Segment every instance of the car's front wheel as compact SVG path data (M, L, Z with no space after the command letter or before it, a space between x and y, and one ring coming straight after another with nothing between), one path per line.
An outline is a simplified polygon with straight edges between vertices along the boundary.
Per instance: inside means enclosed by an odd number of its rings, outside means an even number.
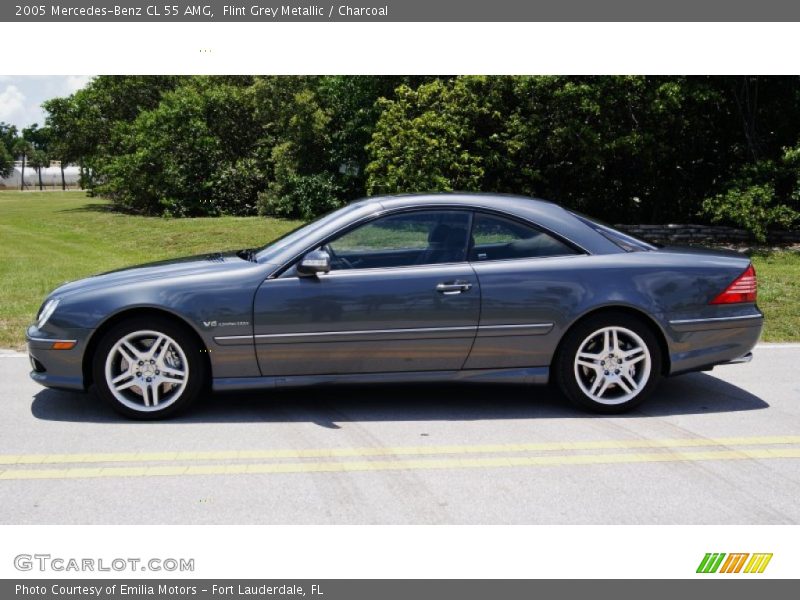
M588 318L568 332L563 341L555 367L555 375L557 383L566 396L579 407L602 413L618 413L632 409L646 399L656 387L661 376L662 360L659 344L650 327L638 318L622 313L607 313Z
M202 390L205 376L205 367L200 347L195 338L182 327L160 317L137 317L122 322L108 331L99 342L94 357L93 369L94 381L99 395L111 404L114 409L125 416L137 419L157 419L173 415L187 407L197 398Z

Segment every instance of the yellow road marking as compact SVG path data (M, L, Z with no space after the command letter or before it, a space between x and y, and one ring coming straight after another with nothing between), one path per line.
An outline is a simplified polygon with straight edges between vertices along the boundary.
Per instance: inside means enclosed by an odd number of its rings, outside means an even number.
M133 452L125 453L37 454L0 455L0 465L116 463L163 462L183 462L217 460L251 460L368 457L419 455L448 455L593 450L601 450L745 446L752 445L777 445L800 444L800 436L774 436L671 439L649 440L645 439L505 444L389 447L338 448L318 449L279 449L216 451Z
M566 455L522 457L458 458L439 459L305 462L295 463L259 463L227 465L203 465L50 469L9 469L0 471L0 480L141 477L200 475L269 474L371 471L455 469L476 469L520 467L641 463L768 459L787 459L800 458L800 449L778 448L757 449L677 452Z

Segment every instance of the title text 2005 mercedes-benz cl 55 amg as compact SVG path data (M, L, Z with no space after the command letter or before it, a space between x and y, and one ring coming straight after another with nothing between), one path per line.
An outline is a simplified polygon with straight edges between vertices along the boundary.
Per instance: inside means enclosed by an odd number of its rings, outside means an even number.
M99 395L129 418L162 418L188 406L204 390L248 390L324 383L462 381L543 384L551 380L578 406L604 413L627 411L648 397L662 377L748 359L763 326L763 316L756 306L756 274L747 257L707 250L658 248L551 203L515 196L446 194L381 197L358 201L305 226L264 247L154 263L95 276L61 286L47 297L27 334L34 379L45 386L84 391L94 384Z

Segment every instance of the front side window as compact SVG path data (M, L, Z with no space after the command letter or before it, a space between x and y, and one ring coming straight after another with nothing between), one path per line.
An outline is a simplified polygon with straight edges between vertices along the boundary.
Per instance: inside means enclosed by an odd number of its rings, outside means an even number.
M470 245L469 260L474 262L511 259L562 256L578 254L575 249L549 234L534 227L495 215L477 213L474 218L471 244Z
M331 270L399 267L457 262L465 261L466 257L470 216L467 211L416 211L381 217L346 233L322 247L331 255Z
M366 205L369 201L363 201L352 203L333 211L318 219L295 229L274 240L265 246L255 250L255 255L258 262L269 262L277 256L282 250L322 229L326 226L349 213L357 211Z

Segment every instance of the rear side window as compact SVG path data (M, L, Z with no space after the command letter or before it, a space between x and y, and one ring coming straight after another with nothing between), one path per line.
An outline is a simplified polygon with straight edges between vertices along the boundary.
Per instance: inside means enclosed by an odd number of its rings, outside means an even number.
M561 256L580 254L575 249L549 234L534 227L506 218L483 213L475 213L470 244L469 260L475 262L483 261Z
M627 252L646 251L657 250L657 246L629 234L624 233L607 225L576 212L571 212L574 216L587 225Z

